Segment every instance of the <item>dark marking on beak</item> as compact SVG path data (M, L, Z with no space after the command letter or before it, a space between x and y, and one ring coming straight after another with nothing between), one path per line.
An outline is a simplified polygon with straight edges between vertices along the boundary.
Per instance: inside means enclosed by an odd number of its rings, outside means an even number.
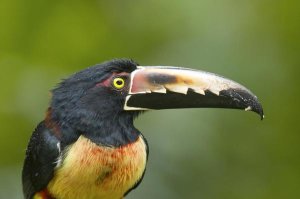
M152 73L147 76L149 82L153 83L154 84L158 84L162 85L167 84L177 83L177 77L173 75L166 74Z

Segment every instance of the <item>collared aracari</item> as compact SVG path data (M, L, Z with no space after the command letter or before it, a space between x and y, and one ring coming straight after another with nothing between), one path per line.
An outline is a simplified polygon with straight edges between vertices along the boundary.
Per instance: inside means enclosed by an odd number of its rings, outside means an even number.
M243 86L233 81L211 73L191 69L176 67L150 66L146 67L140 66L134 61L125 59L116 59L83 70L62 81L57 87L52 90L52 98L44 120L38 124L30 139L26 153L22 175L23 191L26 199L48 199L52 198L61 199L118 199L122 198L133 189L137 187L143 178L147 162L148 148L147 142L139 130L134 127L133 120L142 112L146 110L182 108L195 108L208 107L240 109L256 112L263 118L263 110L256 96Z

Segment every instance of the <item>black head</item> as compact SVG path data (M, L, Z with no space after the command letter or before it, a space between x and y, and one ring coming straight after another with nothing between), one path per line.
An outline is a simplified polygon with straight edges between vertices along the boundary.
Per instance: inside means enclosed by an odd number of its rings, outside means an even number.
M120 130L124 123L128 126L133 126L133 119L138 113L138 111L124 111L123 109L126 95L128 94L130 79L130 73L135 70L138 64L132 60L126 59L117 59L93 66L79 72L62 81L52 92L53 95L51 103L51 119L57 123L61 128L70 130L74 133L83 134L91 134L92 137L98 137L102 141L106 140L102 137L111 136L112 132L115 131L114 127ZM115 143L106 143L109 145L113 145Z

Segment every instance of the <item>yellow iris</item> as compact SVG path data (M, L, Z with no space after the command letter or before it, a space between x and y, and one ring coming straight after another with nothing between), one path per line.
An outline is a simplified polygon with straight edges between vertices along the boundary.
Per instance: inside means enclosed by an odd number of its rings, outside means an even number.
M125 80L123 78L117 77L113 80L113 86L117 89L122 89L125 85Z

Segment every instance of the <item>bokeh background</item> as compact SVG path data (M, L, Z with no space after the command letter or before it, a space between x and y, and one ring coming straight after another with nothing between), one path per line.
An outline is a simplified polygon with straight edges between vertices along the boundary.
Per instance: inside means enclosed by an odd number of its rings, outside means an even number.
M132 199L174 198L233 199L265 199L300 198L300 133L299 129L300 39L300 1L260 0L237 1L233 0L184 0L152 0L148 1L120 0L59 1L33 0L1 0L0 5L0 172L0 199L15 199L22 198L20 178L22 164L27 143L32 131L38 122L42 120L49 101L49 90L63 78L86 67L114 58L126 57L135 59L142 65L172 65L196 68L217 73L235 80L247 86L258 96L264 107L266 116L265 121L260 121L257 115L241 111L214 109L200 109L153 111L142 115L135 123L147 138L150 146L150 156L144 180L138 189L130 194L127 198Z

